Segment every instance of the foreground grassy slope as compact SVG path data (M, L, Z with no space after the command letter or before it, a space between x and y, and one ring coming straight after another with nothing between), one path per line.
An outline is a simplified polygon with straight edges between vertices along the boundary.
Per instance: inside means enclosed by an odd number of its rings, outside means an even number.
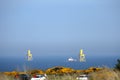
M120 71L107 68L94 68L92 67L86 70L75 70L70 68L58 67L52 67L54 68L50 68L45 71L39 70L32 70L31 72L31 76L35 74L42 74L46 73L48 75L48 79L51 80L76 80L76 77L81 74L85 74L85 73L89 75L89 80L120 80ZM29 74L29 70L28 72L18 72L12 71L14 72L4 72L0 73L0 80L14 80L14 75L18 74L25 73Z
M89 74L90 76L90 80L120 80L120 72L119 71L107 68L104 68L103 70L96 72L91 73Z

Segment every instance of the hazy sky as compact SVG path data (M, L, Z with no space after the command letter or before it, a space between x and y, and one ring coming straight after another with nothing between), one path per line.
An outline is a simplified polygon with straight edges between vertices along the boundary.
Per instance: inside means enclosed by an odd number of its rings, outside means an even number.
M26 54L27 49L30 49L33 55L36 56L57 56L70 55L70 56L74 55L78 55L80 49L82 48L86 54L86 55L91 56L105 56L103 55L110 56L114 55L116 56L120 56L120 0L0 0L0 52L1 56L22 56Z

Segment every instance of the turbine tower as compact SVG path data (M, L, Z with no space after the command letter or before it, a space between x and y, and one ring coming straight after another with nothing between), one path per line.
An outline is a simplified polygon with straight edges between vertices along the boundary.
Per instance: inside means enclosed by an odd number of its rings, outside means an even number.
M29 49L27 52L27 60L30 61L32 60L32 55Z
M80 62L86 62L85 53L84 55L82 48L80 51Z

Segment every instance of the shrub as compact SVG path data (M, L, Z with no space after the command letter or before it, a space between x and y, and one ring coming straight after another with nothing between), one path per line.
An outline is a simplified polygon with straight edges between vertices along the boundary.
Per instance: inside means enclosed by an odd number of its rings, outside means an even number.
M119 70L120 72L120 59L118 59L117 62L116 66L115 64L115 69Z
M65 67L58 66L56 67L50 68L46 70L46 74L63 74L70 73L74 73L76 71L74 69Z
M31 70L26 73L33 75L38 74L44 74L44 72L45 71L41 70L33 69L35 70Z

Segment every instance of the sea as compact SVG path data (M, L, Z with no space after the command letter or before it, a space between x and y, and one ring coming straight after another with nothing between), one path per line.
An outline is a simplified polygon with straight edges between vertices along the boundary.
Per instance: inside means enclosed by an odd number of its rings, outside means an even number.
M86 62L81 62L78 60L74 62L70 62L68 61L68 57L46 57L48 58L42 57L34 57L31 61L27 61L27 59L25 58L7 57L1 57L0 60L0 72L13 71L23 71L29 69L35 69L48 70L46 69L51 68L57 66L69 67L77 70L80 69L80 70L87 69L91 67L105 67L114 68L116 63L117 63L117 61L118 57L90 57L86 58Z

